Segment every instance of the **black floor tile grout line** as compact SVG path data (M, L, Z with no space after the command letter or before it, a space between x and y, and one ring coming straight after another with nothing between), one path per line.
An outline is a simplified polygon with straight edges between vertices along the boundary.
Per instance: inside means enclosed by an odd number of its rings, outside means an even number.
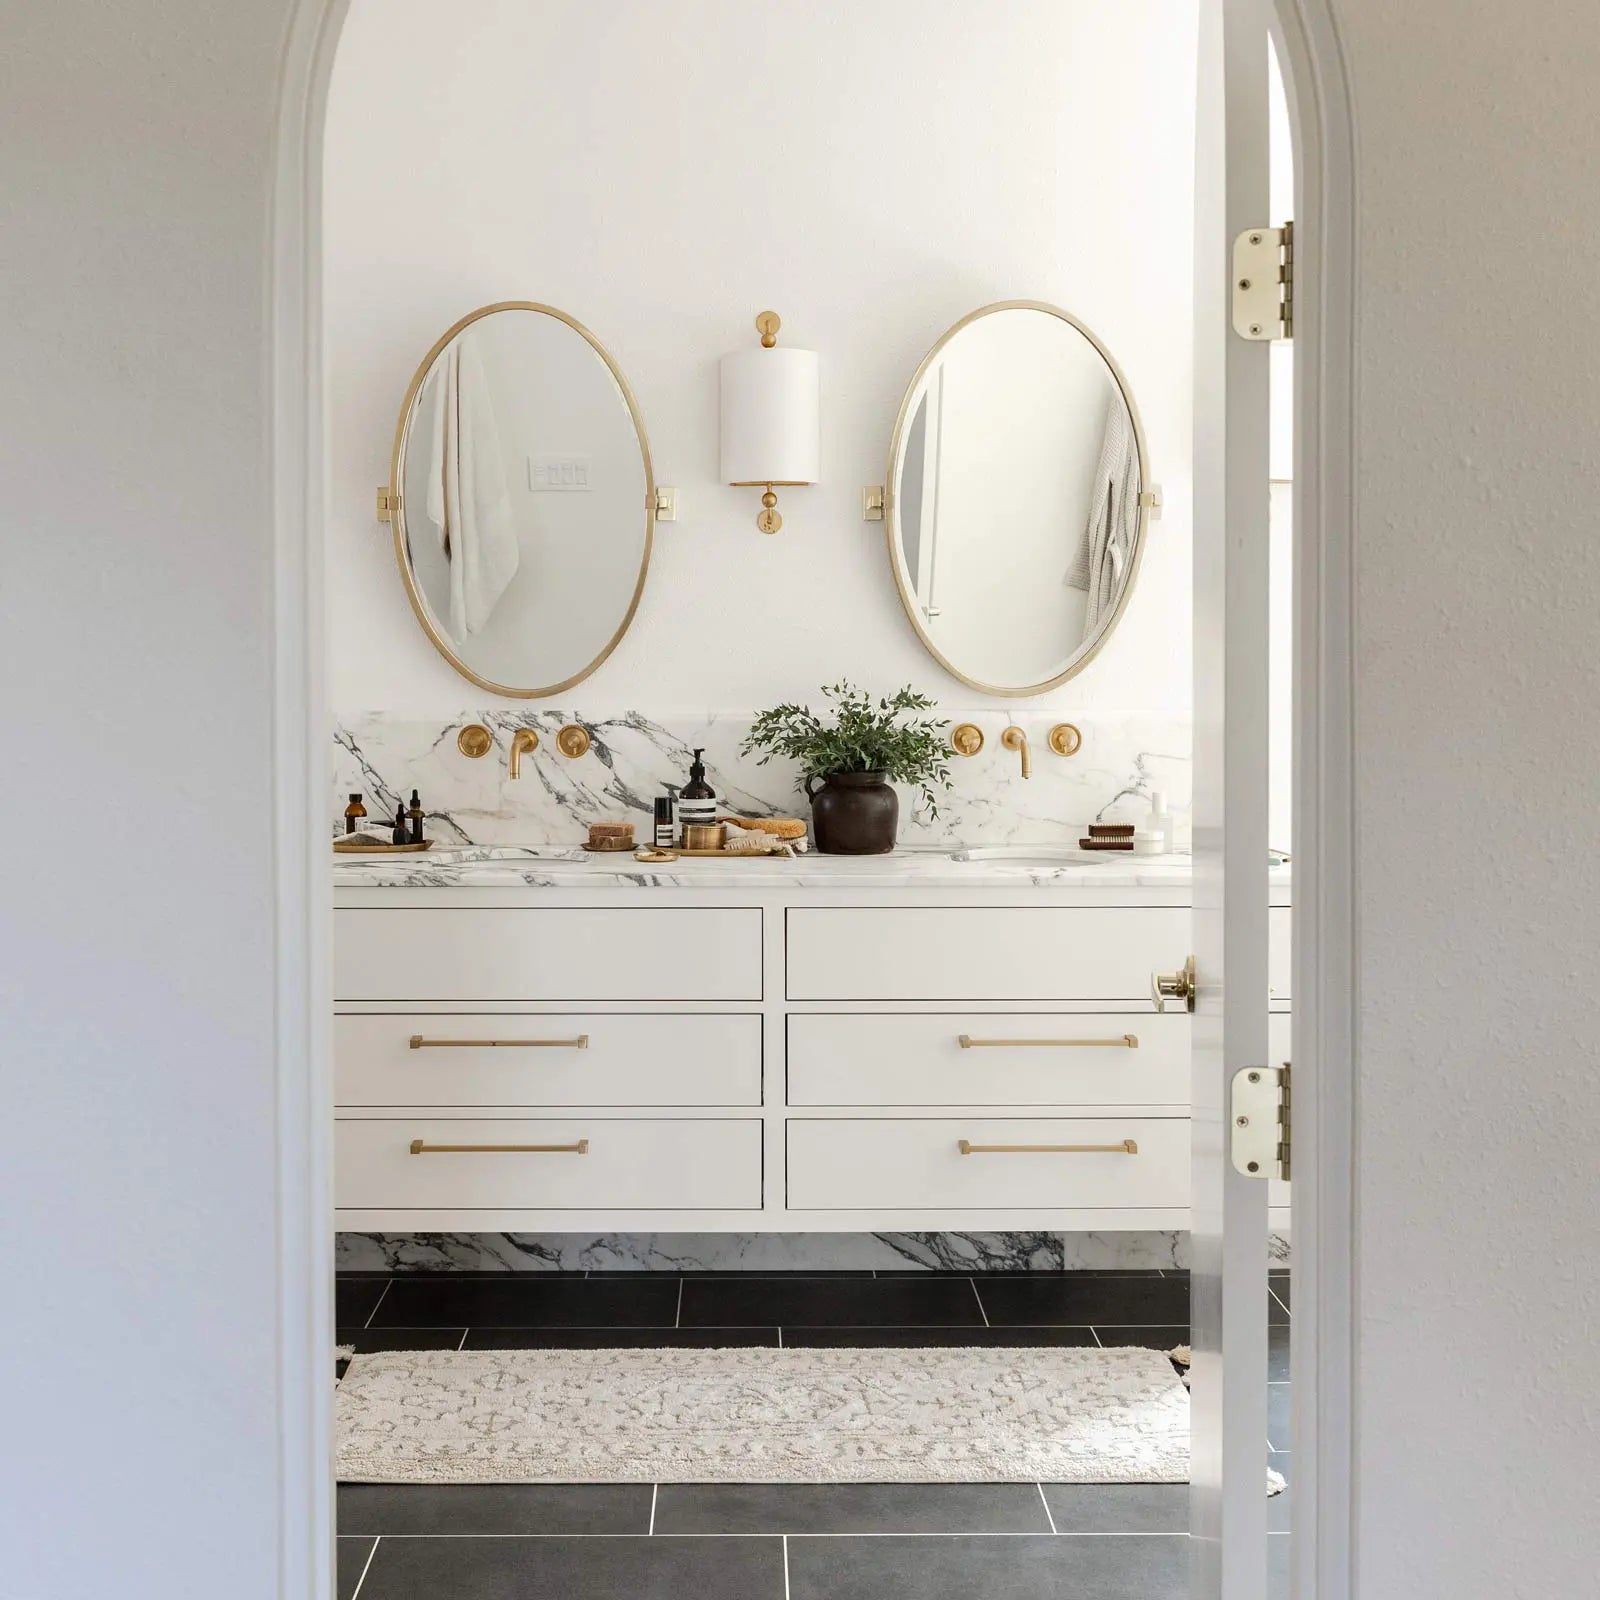
M874 1531L783 1533L769 1531L654 1533L387 1533L380 1536L347 1534L340 1537L400 1540L566 1540L570 1541L717 1540L773 1540L791 1538L803 1540L940 1539L1047 1539L1053 1536L1043 1531L958 1529L921 1532ZM1053 1535L1060 1539L1133 1538L1188 1538L1187 1529L1162 1530L1070 1530Z
M387 1294L394 1280L392 1278L385 1282L384 1287L373 1307L365 1324L363 1324L364 1329L371 1327L372 1320Z
M360 1592L365 1582L382 1536L374 1536L373 1543L351 1596L349 1600L358 1600Z
M1051 1535L1058 1535L1058 1530L1046 1496L1045 1496L1042 1482L1038 1482L1034 1485L1038 1490L1041 1502L1044 1508Z
M969 1278L968 1281L983 1319L985 1329L991 1326L978 1289L976 1278Z

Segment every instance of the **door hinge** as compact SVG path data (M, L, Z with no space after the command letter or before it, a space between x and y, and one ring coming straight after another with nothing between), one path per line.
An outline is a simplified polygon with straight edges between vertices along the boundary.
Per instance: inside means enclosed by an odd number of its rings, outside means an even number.
M1248 1177L1291 1179L1292 1131L1291 1064L1286 1061L1280 1068L1248 1067L1235 1073L1232 1082L1230 1155L1236 1170Z
M1294 299L1293 222L1287 222L1280 228L1253 228L1238 235L1233 245L1232 316L1234 329L1241 337L1252 340L1288 340L1293 338Z
M388 486L380 486L376 492L376 512L378 520L384 522L391 522L394 512L398 509L400 496Z

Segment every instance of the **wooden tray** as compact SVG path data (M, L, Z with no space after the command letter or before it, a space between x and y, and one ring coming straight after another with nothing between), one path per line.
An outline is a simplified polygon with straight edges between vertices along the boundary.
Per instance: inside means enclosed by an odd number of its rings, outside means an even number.
M763 852L735 851L724 848L694 849L676 846L672 848L678 856L694 858L716 858L725 857L763 861L786 860L795 859L798 853L782 854Z
M410 843L402 845L386 844L361 844L349 843L336 839L333 844L334 853L360 854L365 855L400 853L416 853L428 850L435 841L427 840L420 843Z

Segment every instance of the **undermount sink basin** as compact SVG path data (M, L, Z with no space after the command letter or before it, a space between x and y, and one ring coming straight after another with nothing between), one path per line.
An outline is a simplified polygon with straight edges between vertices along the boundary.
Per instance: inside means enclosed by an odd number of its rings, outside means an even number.
M578 846L557 844L503 845L436 845L427 854L428 861L458 863L539 860L579 861L590 859L590 854Z
M1084 860L1089 853L1070 846L1044 845L993 845L989 846L963 846L951 853L950 859L959 862L1005 861L1077 862Z

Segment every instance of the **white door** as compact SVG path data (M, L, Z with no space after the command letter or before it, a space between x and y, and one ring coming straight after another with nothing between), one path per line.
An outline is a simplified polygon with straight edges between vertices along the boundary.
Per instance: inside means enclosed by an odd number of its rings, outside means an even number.
M1231 327L1232 241L1241 232L1279 219L1269 217L1268 0L1201 0L1196 219L1194 549L1195 849L1192 1225L1193 1458L1191 1510L1193 1600L1267 1600L1267 1184L1235 1172L1230 1161L1230 1081L1236 1069L1268 1062L1268 905L1269 343L1243 338Z

